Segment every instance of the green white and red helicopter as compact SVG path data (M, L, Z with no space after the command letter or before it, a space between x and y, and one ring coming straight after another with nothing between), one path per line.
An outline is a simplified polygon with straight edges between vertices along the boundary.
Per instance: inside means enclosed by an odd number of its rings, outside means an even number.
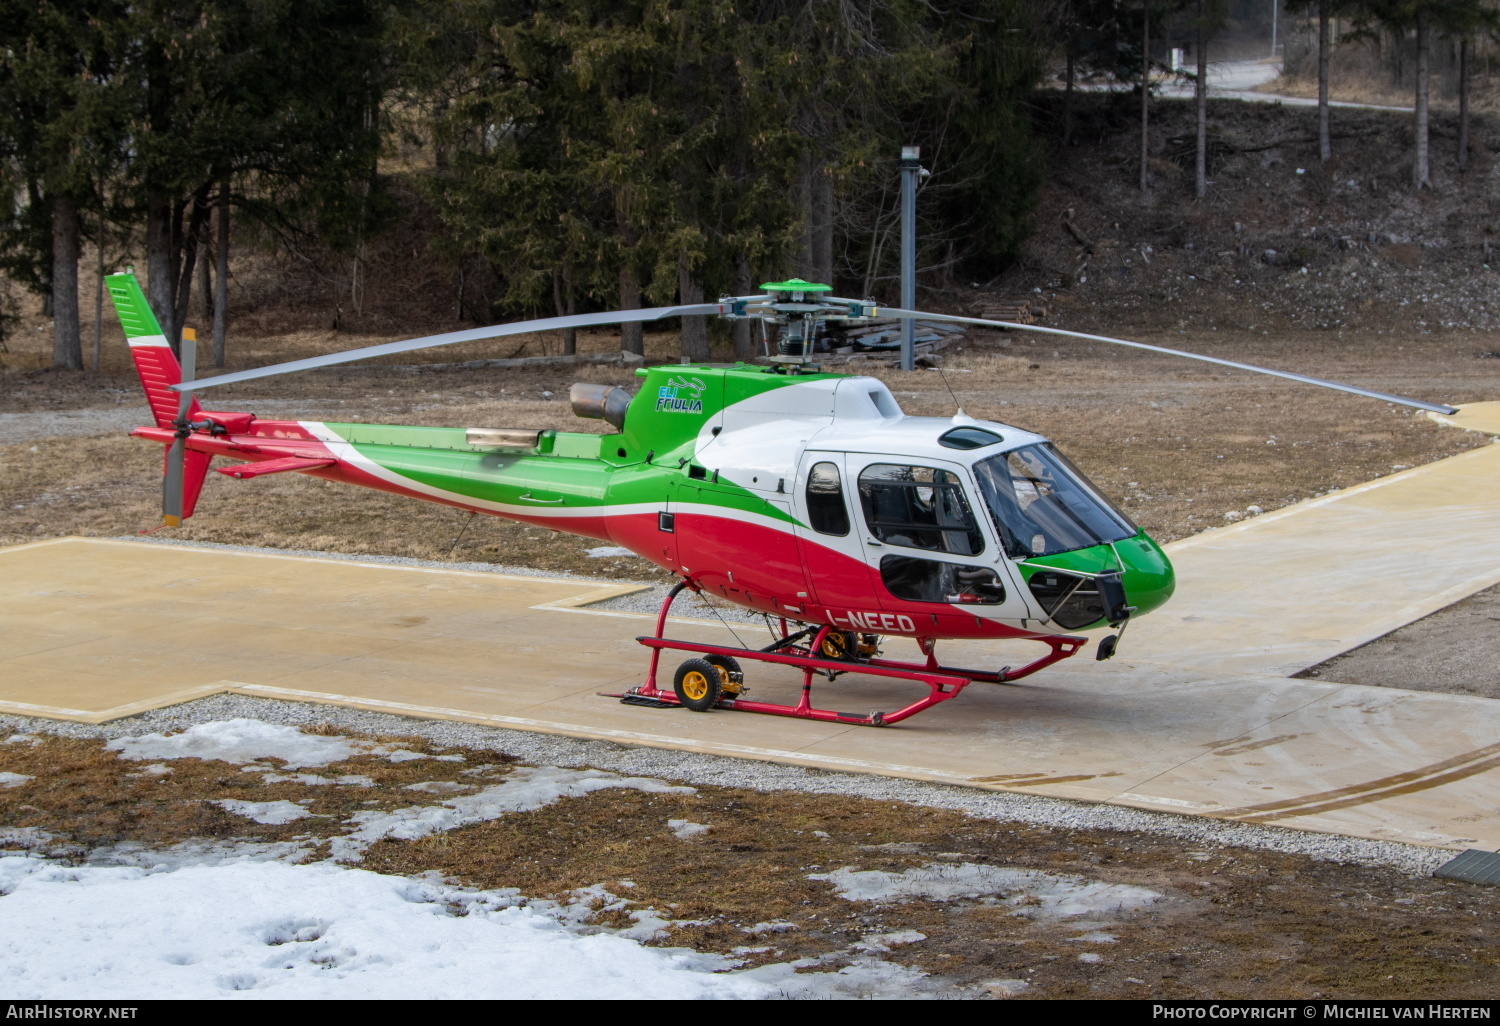
M191 515L214 456L238 461L216 471L242 480L289 471L431 501L621 545L679 577L660 609L655 634L637 639L653 651L645 683L618 697L632 704L734 709L864 725L887 726L955 696L973 682L1008 684L1077 653L1088 640L1068 632L1126 623L1163 605L1174 591L1174 570L1160 546L1111 503L1047 438L1014 426L969 418L907 417L885 384L874 377L823 373L811 362L815 339L829 322L861 323L877 316L960 322L1078 337L1207 361L1438 412L1454 408L1300 375L1140 343L1043 327L890 308L829 296L830 287L795 279L764 284L762 293L713 303L540 319L425 337L195 380L191 344L180 367L132 274L106 278L156 422L131 434L165 445L164 524L175 527ZM569 396L576 415L608 421L609 434L487 427L453 428L268 420L249 413L204 410L194 393L214 386L437 346L537 331L707 314L758 319L779 330L778 353L763 364L653 366L637 369L641 390L578 383ZM762 613L773 626L773 642L760 650L665 638L668 611L684 587ZM918 682L928 694L900 710L862 714L812 708L811 682L850 673ZM987 671L944 666L935 653L940 639L1038 640L1049 650L1030 664ZM789 665L803 672L802 696L797 706L747 700L741 660ZM881 658L882 637L913 638L925 662ZM693 652L664 689L657 676L662 650ZM1110 658L1120 635L1102 639L1097 657Z

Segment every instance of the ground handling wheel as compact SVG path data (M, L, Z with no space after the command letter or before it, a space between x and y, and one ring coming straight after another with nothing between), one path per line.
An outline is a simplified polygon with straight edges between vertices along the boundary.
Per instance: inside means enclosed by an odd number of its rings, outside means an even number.
M694 711L702 712L712 708L720 701L724 689L719 667L703 658L694 658L684 661L678 668L674 677L674 690L681 705Z
M716 654L709 654L702 657L704 661L716 667L719 673L722 692L727 696L736 697L744 691L744 676L740 663L732 656Z
M816 654L826 659L841 661L846 661L856 659L859 651L859 636L853 632L829 631L823 639Z

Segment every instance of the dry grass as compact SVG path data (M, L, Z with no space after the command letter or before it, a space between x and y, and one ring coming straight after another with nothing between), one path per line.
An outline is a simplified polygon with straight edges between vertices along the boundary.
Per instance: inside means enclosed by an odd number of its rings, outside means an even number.
M83 857L97 849L122 844L161 848L189 840L245 839L263 842L317 839L345 832L339 824L355 812L413 805L413 793L400 790L407 784L433 779L454 780L461 771L486 763L498 766L514 761L491 752L466 763L413 760L393 764L379 755L358 755L330 769L297 772L369 776L374 786L312 785L290 782L266 783L259 774L242 772L239 766L215 760L172 759L170 774L157 775L141 772L146 762L125 761L97 741L44 737L37 743L0 746L0 771L18 772L36 779L17 787L0 790L0 821L7 827L36 828L57 839L54 854ZM260 824L229 814L212 801L222 799L268 802L281 800L301 802L316 817L281 825ZM386 738L406 749L427 754L439 753L420 738Z
M1390 56L1383 58L1375 44L1364 42L1335 43L1330 59L1329 90L1331 100L1410 108L1414 105L1415 59L1409 54L1399 77L1393 73ZM1318 95L1316 38L1312 36L1290 44L1297 52L1289 51L1287 71L1280 77L1259 87L1257 91L1315 99ZM1429 103L1434 110L1456 113L1458 108L1456 57L1447 60L1447 45L1445 41L1435 44ZM1475 72L1470 83L1471 111L1488 113L1500 112L1493 76L1484 73L1486 64L1493 65L1493 55L1475 59Z
M531 898L565 898L575 889L599 884L632 904L594 916L600 927L630 926L628 909L654 909L665 919L699 921L674 927L663 943L721 952L749 946L751 963L823 956L830 968L851 957L851 946L867 935L916 929L926 939L881 955L968 985L1009 978L1030 981L1029 997L1486 997L1500 981L1500 946L1483 924L1500 911L1500 891L1243 849L1184 850L1180 841L1135 834L1053 829L968 819L956 813L846 797L703 787L685 795L606 790L415 841L380 841L366 853L365 868L406 875L433 872L479 888L515 887ZM421 779L473 783L475 766L493 765L486 782L507 773L502 757L464 750L465 764L416 760L393 765L376 756L360 756L315 772L366 774L375 787L266 784L226 762L174 759L170 775L142 775L142 763L119 760L98 742L47 738L37 745L0 746L0 769L37 778L21 787L0 789L0 818L9 826L36 826L54 834L57 853L77 859L124 841L157 848L184 841L318 841L341 832L353 812L435 803L440 799L402 788ZM1154 889L1166 898L1145 912L1068 922L1036 921L983 901L850 903L807 875L848 866L897 872L938 862L966 862L1037 870ZM213 800L299 801L318 817L270 827L225 813ZM668 818L710 825L710 832L684 842L667 829ZM748 934L752 925L790 922L785 932ZM1117 942L1079 939L1089 930L1106 930ZM420 739L398 738L401 747L430 752Z

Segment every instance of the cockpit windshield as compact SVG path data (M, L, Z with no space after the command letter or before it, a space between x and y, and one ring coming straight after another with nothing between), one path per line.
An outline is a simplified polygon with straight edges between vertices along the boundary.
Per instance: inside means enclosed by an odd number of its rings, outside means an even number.
M978 487L1007 554L1014 558L1041 556L1127 539L1138 533L1135 525L1105 499L1070 461L1048 442L1018 449L976 462L973 467Z

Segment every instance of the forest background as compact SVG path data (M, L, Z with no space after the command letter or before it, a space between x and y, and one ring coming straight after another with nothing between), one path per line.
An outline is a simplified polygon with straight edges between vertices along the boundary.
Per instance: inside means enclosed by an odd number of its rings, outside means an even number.
M78 265L90 254L99 270L141 263L149 299L175 345L196 296L213 331L213 363L224 365L232 262L242 250L297 261L323 285L334 329L359 321L371 273L367 253L396 235L452 278L455 319L477 322L748 294L766 277L803 276L860 296L892 297L897 257L896 155L915 144L931 173L921 185L919 270L930 295L957 281L994 279L1016 256L1050 163L1067 157L1075 90L1105 89L1140 113L1140 192L1151 203L1156 189L1146 144L1153 87L1173 76L1198 82L1197 195L1203 196L1210 145L1204 86L1209 55L1262 48L1276 0L636 0L299 0L0 0L0 274L37 296L53 324L53 365L83 368ZM1412 189L1428 188L1426 109L1435 56L1451 72L1466 134L1470 79L1488 80L1495 15L1484 0L1301 0L1296 24L1282 24L1320 80L1322 157L1328 159L1327 81L1335 42L1360 44L1415 93ZM708 359L713 325L690 317L683 324L682 357ZM751 355L748 327L722 341L737 358ZM622 350L644 352L639 324L621 327ZM1036 103L1039 86L1061 89L1061 102ZM0 306L0 342L12 311Z

